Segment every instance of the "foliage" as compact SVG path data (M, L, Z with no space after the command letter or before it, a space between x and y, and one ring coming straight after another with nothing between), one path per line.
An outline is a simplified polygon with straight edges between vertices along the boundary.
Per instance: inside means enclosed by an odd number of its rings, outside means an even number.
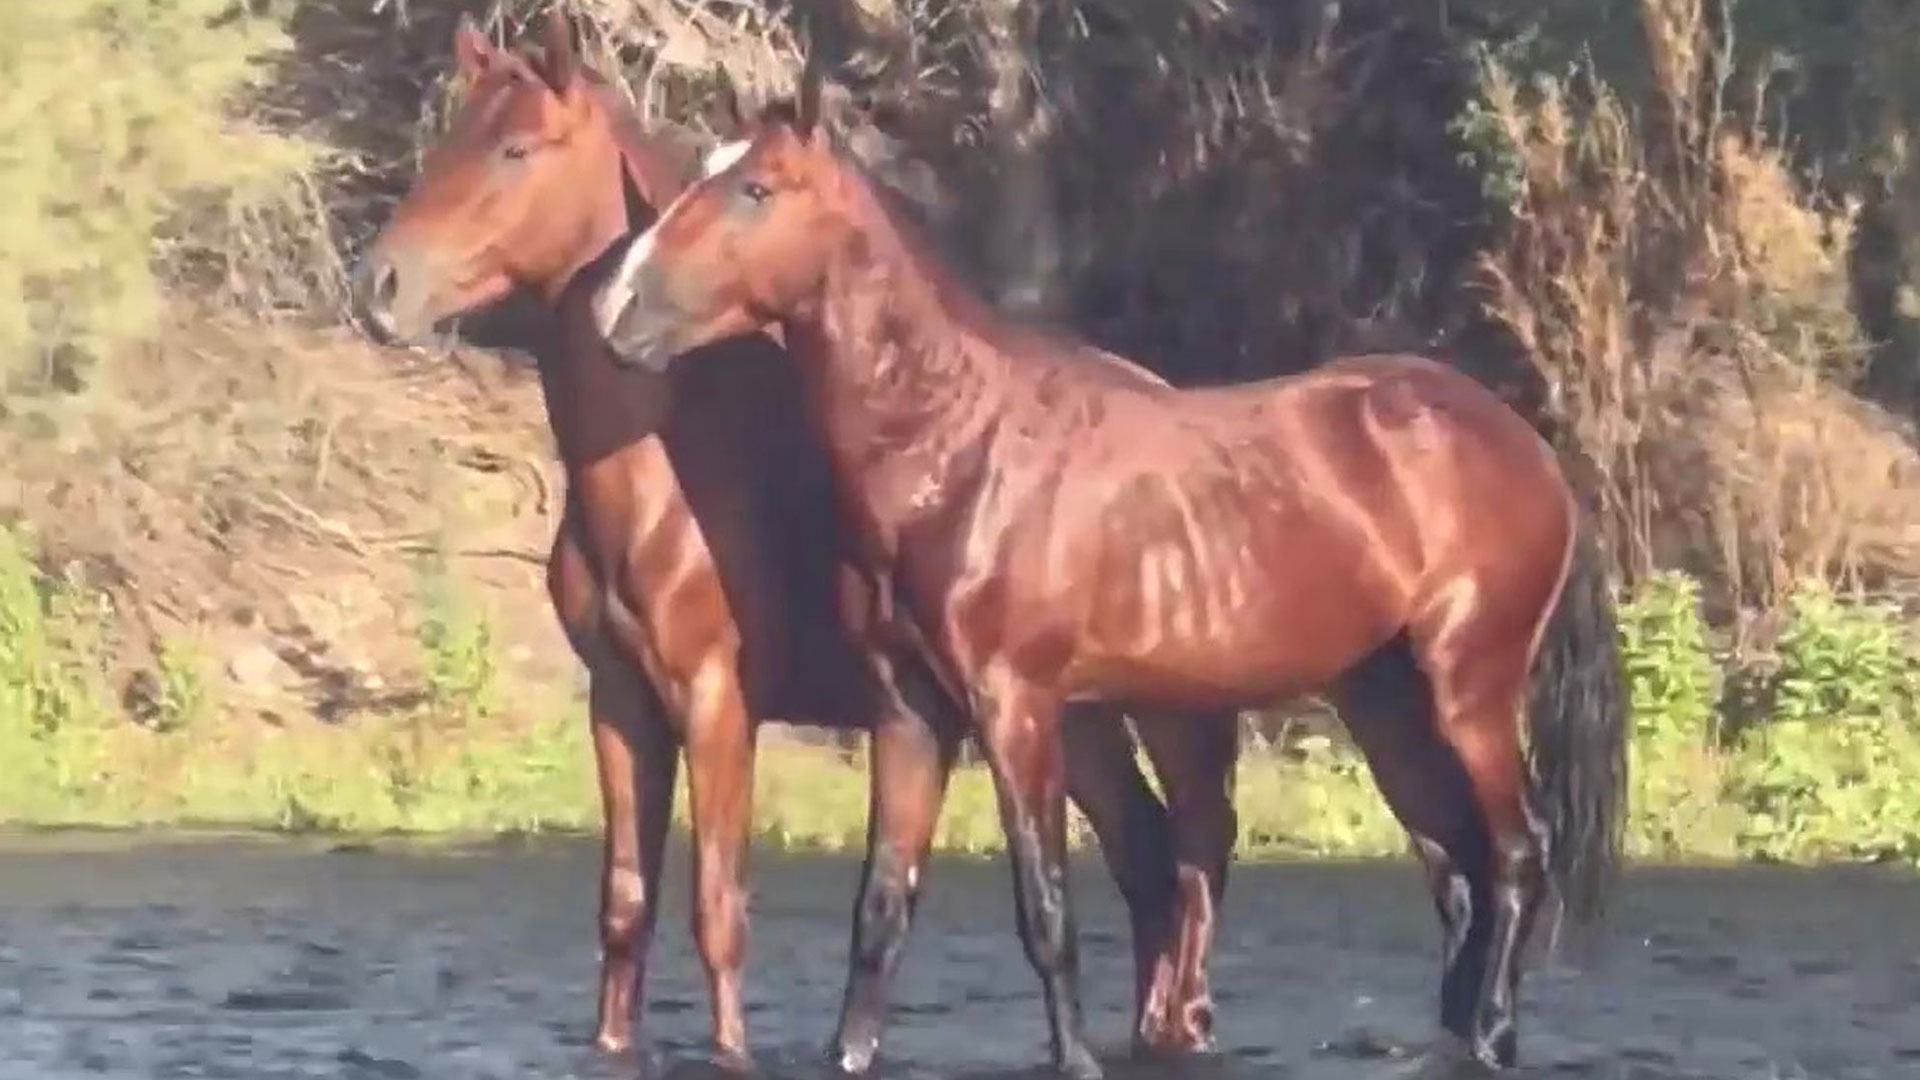
M1636 744L1658 749L1686 742L1708 743L1716 737L1715 722L1719 672L1708 642L1707 628L1699 606L1699 590L1696 581L1679 573L1662 573L1653 577L1619 609L1623 659L1634 719Z
M419 643L425 660L426 694L429 706L440 716L466 721L483 720L496 710L495 692L497 675L489 616L460 587L447 568L444 558L437 558L423 575L420 600Z
M1883 603L1843 601L1823 584L1807 583L1791 598L1788 623L1778 642L1779 667L1771 688L1774 722L1820 721L1832 717L1858 717L1880 722L1903 723L1914 715L1920 672L1897 606Z
M1733 789L1752 814L1744 831L1748 847L1758 856L1774 859L1920 857L1920 800L1913 796L1912 779L1920 763L1920 714L1915 708L1920 668L1896 607L1842 601L1824 587L1809 584L1793 597L1790 622L1778 641L1779 667L1771 683L1772 711L1768 724L1744 734Z
M1696 582L1682 574L1656 574L1619 607L1623 663L1628 683L1634 725L1629 751L1630 784L1628 837L1634 855L1664 858L1725 858L1733 856L1738 813L1721 795L1726 763L1719 744L1717 709L1722 672L1711 649Z
M236 10L231 0L10 0L0 7L0 72L6 72L7 90L0 98L0 240L0 378L40 368L70 377L74 354L95 355L152 330L162 303L162 284L154 272L159 261L202 254L185 216L190 209L213 206L227 222L287 193L287 184L312 158L309 148L245 123L228 106L263 77L262 63L284 44L276 25Z

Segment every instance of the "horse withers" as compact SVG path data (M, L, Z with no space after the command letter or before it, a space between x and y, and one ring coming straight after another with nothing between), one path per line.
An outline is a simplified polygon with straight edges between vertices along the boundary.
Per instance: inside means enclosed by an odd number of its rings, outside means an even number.
M1327 689L1426 868L1444 939L1438 1055L1500 1066L1514 1062L1522 947L1550 890L1574 917L1593 914L1617 857L1627 732L1615 626L1602 563L1552 451L1525 421L1469 376L1417 356L1343 358L1299 376L1185 391L1143 380L1101 351L1003 319L949 273L885 194L817 128L805 93L799 107L771 112L729 166L686 190L625 251L594 302L601 329L627 366L654 371L700 363L692 348L776 324L800 373L868 574L893 584L944 680L965 698L998 787L1015 870L1020 928L1052 1007L1055 1062L1081 1075L1096 1071L1078 1025L1070 909L1063 876L1061 714L1071 702L1123 699L1183 712L1252 705L1306 690Z
M552 14L538 55L505 52L467 22L454 35L460 106L358 268L354 286L362 324L380 340L409 340L512 294L532 296L538 316L527 329L566 482L566 504L547 570L552 603L590 677L589 712L605 819L599 926L602 954L595 1044L609 1051L629 1048L644 982L678 761L685 754L691 809L695 939L709 979L713 1035L720 1057L740 1063L748 1050L740 996L748 912L743 880L757 720L872 729L869 847L857 901L846 1001L833 1055L855 1071L869 1065L962 725L930 675L914 670L911 656L879 647L839 519L828 511L830 480L823 448L789 408L801 385L780 347L764 334L743 334L702 349L700 365L650 381L621 375L588 313L592 287L620 238L645 227L700 168L692 141L644 129L613 87L576 61L568 25ZM1145 783L1124 728L1103 720L1072 724L1071 796L1091 822L1132 914L1137 968L1136 1038L1148 1045L1187 1050L1205 1044L1205 959L1181 952L1179 889L1165 809ZM1168 746L1156 758L1164 787L1180 800L1190 750Z

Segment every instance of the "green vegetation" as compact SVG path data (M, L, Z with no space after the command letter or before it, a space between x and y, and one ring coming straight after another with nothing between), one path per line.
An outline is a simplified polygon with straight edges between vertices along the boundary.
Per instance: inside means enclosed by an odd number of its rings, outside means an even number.
M941 5L866 3L852 44L901 124L901 155L930 162L956 204L957 257L992 281L1042 285L1059 311L1178 379L1244 378L1351 347L1356 327L1451 344L1551 431L1595 505L1615 565L1634 714L1629 847L1643 859L1920 860L1920 661L1907 610L1863 596L1909 596L1920 577L1920 328L1920 167L1912 10L1886 0L1800 6L1682 0L1462 0L1436 20L1396 0L1356 0L1303 13L1281 4L1081 0L1015 34L1019 2L948 19ZM212 825L354 833L594 830L599 815L581 702L524 672L524 653L563 655L535 579L516 576L550 535L548 493L526 460L549 451L533 398L475 391L439 357L406 364L346 342L337 317L344 244L398 189L445 99L416 90L464 3L410 0L406 21L355 0L4 0L0 19L0 481L0 821L45 825ZM1236 794L1242 854L1389 855L1404 846L1364 766L1336 736L1249 742ZM644 52L650 106L693 121L721 69L743 87L784 86L794 73L793 29L778 11L715 21L698 0L578 6L597 65ZM867 818L864 758L768 735L762 747L755 814L765 843L856 848ZM975 767L955 777L938 841L945 850L991 852L1001 843L991 784ZM519 23L550 0L493 0L488 14ZM1025 69L1046 71L1046 95L1007 94ZM673 40L675 50L618 50L642 40Z
M0 226L0 376L59 374L72 379L74 360L93 357L154 330L165 300L158 268L225 253L207 247L231 225L288 196L291 184L313 160L313 150L298 141L272 135L237 119L235 96L262 81L263 63L285 45L275 24L237 12L230 0L11 0L0 7L0 72L6 72L7 92L0 96ZM188 217L218 218L190 231Z
M493 833L597 829L598 805L581 701L556 703L548 715L518 721L504 704L486 616L437 568L425 576L419 646L426 687L416 704L337 727L306 718L278 727L218 723L194 647L167 649L152 724L129 724L109 702L98 650L108 621L99 596L36 569L16 534L0 531L0 754L15 764L0 791L0 820L33 825L187 825L352 833ZM1622 625L1635 719L1630 847L1636 855L1667 860L1920 860L1920 807L1908 779L1920 752L1920 666L1896 611L1810 589L1796 596L1767 672L1740 671L1714 647L1690 579L1662 574L1622 606ZM1276 742L1249 741L1237 775L1238 849L1243 856L1395 854L1403 840L1356 754L1324 734ZM790 848L856 849L864 843L867 791L865 755L773 737L760 748L755 816L762 842ZM945 851L994 852L1002 843L991 785L983 769L970 766L954 778L937 843ZM1739 723L1722 710L1726 684L1755 682L1762 715Z

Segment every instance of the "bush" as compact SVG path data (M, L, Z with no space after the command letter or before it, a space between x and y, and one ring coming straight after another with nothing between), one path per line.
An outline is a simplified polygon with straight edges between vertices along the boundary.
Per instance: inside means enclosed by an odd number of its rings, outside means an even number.
M7 94L0 96L0 244L0 377L72 367L76 357L98 353L150 331L163 299L155 267L162 259L191 258L196 244L182 217L191 205L220 204L228 219L280 194L311 154L303 145L236 121L228 106L261 75L261 62L282 45L272 23L236 12L231 0L10 0L0 6L0 70L8 74Z
M1912 791L1912 777L1920 767L1920 731L1915 722L1916 678L1920 673L1897 609L1888 605L1844 602L1822 586L1805 586L1792 597L1789 623L1778 642L1779 668L1770 684L1771 712L1768 722L1742 736L1734 792L1751 814L1743 830L1746 849L1759 857L1775 859L1920 858L1920 800Z
M1723 797L1725 761L1719 746L1718 700L1723 677L1710 646L1696 581L1683 575L1670 573L1655 575L1620 606L1623 662L1628 682L1633 721L1630 761L1629 842L1634 855L1664 858L1733 857L1738 813Z

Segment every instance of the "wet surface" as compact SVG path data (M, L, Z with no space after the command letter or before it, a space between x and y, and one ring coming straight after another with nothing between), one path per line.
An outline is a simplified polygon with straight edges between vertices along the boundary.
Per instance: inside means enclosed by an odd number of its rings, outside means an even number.
M596 956L592 918L597 845L572 841L433 852L335 851L304 844L59 837L0 840L0 1080L80 1077L339 1078L343 1079L634 1077L635 1062L602 1059L588 1048ZM1583 968L1536 968L1523 992L1523 1076L1699 1079L1920 1078L1920 879L1890 871L1642 871L1627 882L1600 957ZM1236 867L1215 968L1222 1053L1215 1058L1160 1068L1110 1059L1114 1080L1382 1077L1431 1033L1436 931L1415 873L1406 864ZM1043 1030L1035 983L1013 935L1008 873L999 862L938 861L909 952L882 1075L904 1078L1042 1076ZM856 865L847 859L773 857L756 855L749 1027L762 1070L770 1077L824 1077L816 1061L836 1015ZM707 1021L703 981L686 935L685 860L675 851L645 1020L671 1074L698 1074ZM1122 909L1097 865L1081 864L1076 879L1091 1036L1108 1054L1124 1046L1130 984Z

